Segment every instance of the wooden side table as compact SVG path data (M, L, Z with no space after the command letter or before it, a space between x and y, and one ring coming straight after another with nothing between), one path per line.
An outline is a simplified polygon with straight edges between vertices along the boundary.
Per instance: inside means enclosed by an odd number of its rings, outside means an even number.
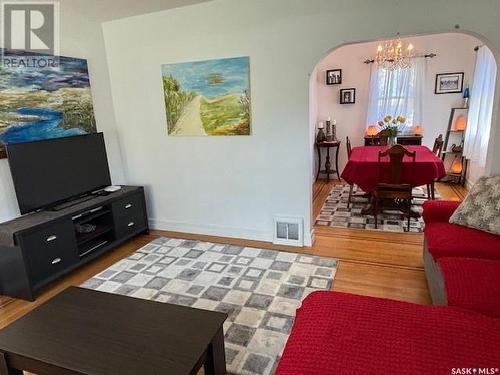
M330 178L330 174L336 174L339 181L340 181L340 177L338 163L338 159L341 142L337 140L338 141L327 141L316 143L316 147L318 155L318 168L316 178L317 181L320 174L326 174L328 181ZM324 170L321 169L321 148L326 148L327 152L325 166ZM333 170L331 169L330 154L330 148L335 148L335 169Z

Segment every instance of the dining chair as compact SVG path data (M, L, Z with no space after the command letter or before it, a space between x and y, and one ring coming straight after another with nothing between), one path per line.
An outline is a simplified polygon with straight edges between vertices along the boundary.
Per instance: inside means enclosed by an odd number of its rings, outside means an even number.
M441 157L441 154L443 149L444 139L443 141L443 136L444 135L440 134L439 135L435 140L432 151L437 157Z
M352 149L350 141L348 135L346 138L346 143L347 153L348 159L350 159L352 151ZM347 208L349 208L351 202L353 191L353 184L350 184L349 194L348 197Z
M352 200L353 195L355 197L359 195L353 193L354 184L350 184L348 200L347 204L347 208L349 208ZM352 148L349 137L346 137L346 143L347 153L348 159L350 159L352 152ZM364 197L367 195L363 193L358 197Z
M378 158L379 177L381 182L376 185L376 189L373 193L373 209L375 221L375 228L378 228L378 213L383 211L387 208L396 208L394 202L399 204L403 202L406 206L406 214L408 217L407 232L410 228L412 193L412 185L407 183L402 183L403 160L405 156L409 156L411 163L411 168L414 168L416 157L416 151L412 152L400 145L395 145L385 151L379 151ZM390 168L390 172L388 180L383 182L385 173L388 167ZM383 160L385 157L389 157L389 166ZM389 200L392 204L387 206L383 204Z
M440 134L439 135L435 140L432 151L436 156L440 158L442 153L444 143L443 136L444 135ZM427 196L429 200L434 200L435 198L435 183L434 181L431 183L426 185L427 191Z

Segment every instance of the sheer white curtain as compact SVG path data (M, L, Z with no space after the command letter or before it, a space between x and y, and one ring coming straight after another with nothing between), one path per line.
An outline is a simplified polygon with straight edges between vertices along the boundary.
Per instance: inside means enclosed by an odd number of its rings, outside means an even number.
M484 167L486 163L486 159L492 118L493 105L497 68L494 56L487 46L483 46L478 49L472 86L467 128L465 136L464 151L464 155L472 161L477 162L479 166Z
M376 64L372 64L371 68L370 89L368 110L367 117L367 126L377 124L377 122L387 115L397 116L400 115L406 117L407 121L405 125L401 130L403 132L408 131L416 125L422 124L423 120L423 108L424 88L427 68L426 59L422 57L413 58L411 67L404 69L399 69L391 70L380 68Z

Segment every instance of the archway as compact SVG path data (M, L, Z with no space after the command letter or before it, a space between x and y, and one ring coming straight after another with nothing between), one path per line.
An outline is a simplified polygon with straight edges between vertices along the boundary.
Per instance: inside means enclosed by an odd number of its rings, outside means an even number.
M357 42L347 43L332 49L324 54L311 73L309 84L310 155L311 177L312 225L314 226L319 208L323 205L315 199L324 199L326 192L314 184L318 167L318 160L314 146L319 123L323 122L324 127L327 119L336 120L336 136L342 142L339 154L339 169L342 170L347 160L347 154L345 145L346 135L350 138L353 147L363 145L364 137L367 124L366 120L370 75L370 65L363 62L372 59L376 52L377 45L386 40L374 40L370 42ZM446 95L435 95L434 88L437 73L464 72L464 86L471 83L474 71L475 57L474 47L484 45L491 49L490 43L476 34L460 32L400 37L404 41L414 44L418 56L436 54L436 58L429 58L426 82L425 112L423 144L431 148L434 141L438 134L446 134L451 108L463 105L462 93ZM472 165L467 176L471 183L483 174L499 173L500 167L495 164L495 145L499 144L500 133L497 115L498 107L499 78L497 74L494 106L486 169L476 168ZM354 104L340 104L340 90L356 88L356 99ZM342 83L326 84L326 71L342 69ZM498 64L498 53L494 52ZM321 158L324 163L325 156Z

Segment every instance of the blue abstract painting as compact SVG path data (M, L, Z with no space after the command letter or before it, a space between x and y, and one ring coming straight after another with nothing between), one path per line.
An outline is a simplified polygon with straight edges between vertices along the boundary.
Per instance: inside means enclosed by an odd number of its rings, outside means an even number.
M87 61L82 59L59 56L59 66L40 68L25 66L9 67L4 65L0 65L0 158L5 158L5 144L16 143L61 137L91 133L96 131L96 127L90 85ZM3 50L3 56L17 56L22 57L27 54L23 51Z
M185 136L249 135L251 122L250 80L249 75L249 57L237 57L162 65L162 72L168 135Z

